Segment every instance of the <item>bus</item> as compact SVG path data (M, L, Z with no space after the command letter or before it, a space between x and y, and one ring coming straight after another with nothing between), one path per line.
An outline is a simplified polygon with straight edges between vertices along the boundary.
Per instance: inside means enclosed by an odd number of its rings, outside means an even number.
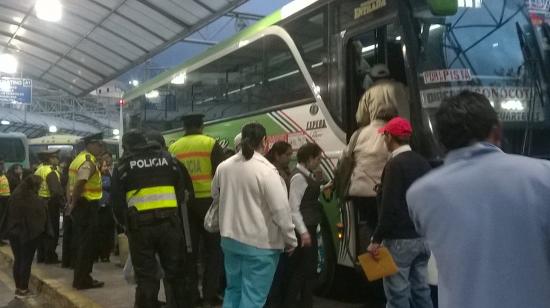
M358 103L368 84L367 70L376 64L387 64L393 78L405 84L409 93L409 101L397 106L402 116L411 120L414 131L412 147L435 164L443 158L443 152L437 142L432 123L435 111L444 98L468 89L486 95L502 119L504 130L504 151L548 158L550 153L549 123L550 99L550 5L548 1L529 0L300 0L290 3L224 42L124 94L130 127L162 127L167 129L165 136L168 145L182 136L180 116L189 113L204 113L207 121L205 132L217 138L223 146L232 147L234 138L245 123L258 122L266 127L270 144L280 140L288 141L296 149L306 142L315 142L323 148L322 170L327 178L332 178L336 164L351 135L357 127L355 116ZM351 203L333 198L323 198L324 218L319 231L322 243L319 271L321 289L328 290L341 283L339 272L356 266L359 245L357 234L359 221Z
M81 150L78 146L81 136L66 134L54 134L41 137L29 139L29 148L32 164L39 164L38 153L42 151L54 149L60 149L59 155L60 161L66 161L70 162L78 153L77 152ZM116 139L103 139L107 149L113 154L113 158L117 159L119 151L118 140Z
M6 172L12 164L20 164L24 168L30 168L29 157L28 144L27 139L25 135L21 133L0 133L0 157L3 157L5 170Z

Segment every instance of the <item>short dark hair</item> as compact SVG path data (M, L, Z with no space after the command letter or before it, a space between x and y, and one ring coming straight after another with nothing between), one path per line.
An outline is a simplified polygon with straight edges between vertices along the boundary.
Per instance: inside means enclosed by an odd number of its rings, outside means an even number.
M394 141L401 146L402 145L406 145L410 144L411 136L396 136L389 134Z
M274 163L275 158L275 154L280 155L284 154L285 153L292 148L291 144L285 141L276 141L272 146L268 152L265 156L270 162Z
M297 156L297 161L300 163L306 163L310 158L314 158L318 156L322 153L322 150L319 145L318 145L314 143L306 143L298 149Z
M457 95L444 99L435 115L436 123L436 130L439 140L447 150L452 150L467 146L473 142L482 141L488 138L493 127L499 123L498 116L487 97L483 95L469 91L464 91Z

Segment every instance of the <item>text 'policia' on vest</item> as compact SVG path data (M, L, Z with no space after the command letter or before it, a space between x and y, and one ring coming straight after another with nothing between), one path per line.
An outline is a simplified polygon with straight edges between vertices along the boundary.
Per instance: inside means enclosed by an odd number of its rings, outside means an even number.
M125 194L128 207L133 207L139 212L157 209L174 208L178 206L174 185L177 180L177 167L173 162L173 158L167 153L158 149L153 146L148 146L135 153L130 154L122 157L118 169L121 181L124 183Z

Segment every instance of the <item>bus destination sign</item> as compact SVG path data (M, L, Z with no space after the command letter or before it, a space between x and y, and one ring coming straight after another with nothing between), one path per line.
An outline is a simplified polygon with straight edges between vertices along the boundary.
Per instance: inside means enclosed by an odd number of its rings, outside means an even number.
M359 7L355 8L354 13L354 19L358 19L386 6L386 0L368 0L370 1L363 2Z

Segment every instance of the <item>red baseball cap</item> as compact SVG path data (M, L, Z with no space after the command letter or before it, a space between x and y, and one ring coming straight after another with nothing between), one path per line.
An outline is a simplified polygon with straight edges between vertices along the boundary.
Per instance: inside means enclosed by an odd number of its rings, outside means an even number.
M410 136L412 133L412 129L411 125L409 121L403 118L399 117L396 117L387 122L385 126L379 129L378 132L384 134L384 133L388 133L394 136L399 136L397 137L406 136Z

